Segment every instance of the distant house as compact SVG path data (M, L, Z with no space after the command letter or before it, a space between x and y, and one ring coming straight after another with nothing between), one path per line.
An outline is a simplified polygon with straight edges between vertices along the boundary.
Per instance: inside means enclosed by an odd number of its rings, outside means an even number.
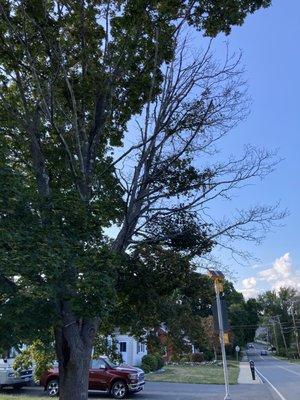
M118 350L122 356L124 364L136 366L140 366L142 361L143 356L147 355L147 344L140 342L133 337L129 335L125 334L121 334L117 329L114 333L114 337L117 342Z

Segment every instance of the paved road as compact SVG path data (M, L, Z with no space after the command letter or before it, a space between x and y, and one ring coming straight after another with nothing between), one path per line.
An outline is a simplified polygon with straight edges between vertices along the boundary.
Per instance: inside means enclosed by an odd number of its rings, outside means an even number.
M300 400L300 364L293 364L276 358L271 355L261 357L260 352L263 346L256 343L254 349L248 350L248 358L255 361L256 369L260 373L262 380L268 384L272 388L274 399L279 400Z
M135 395L130 396L130 400L224 400L224 387L221 385L205 385L170 383L148 382L147 381L145 390ZM231 394L233 400L276 400L265 385L235 385L231 386ZM36 387L34 388L26 388L21 391L24 396L43 396L43 392L41 388ZM106 394L102 394L99 392L90 392L89 398L96 400L107 400L111 398ZM1 392L3 393L10 394L16 394L16 392L8 389ZM45 400L48 398L45 395Z

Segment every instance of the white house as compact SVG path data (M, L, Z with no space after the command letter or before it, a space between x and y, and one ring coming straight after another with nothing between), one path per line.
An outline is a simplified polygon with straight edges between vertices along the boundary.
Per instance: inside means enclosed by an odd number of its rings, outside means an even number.
M130 365L137 366L141 365L142 360L143 356L147 355L147 347L145 343L138 342L135 338L126 334L121 334L117 329L114 333L114 337L118 343L118 349L122 356L124 363Z

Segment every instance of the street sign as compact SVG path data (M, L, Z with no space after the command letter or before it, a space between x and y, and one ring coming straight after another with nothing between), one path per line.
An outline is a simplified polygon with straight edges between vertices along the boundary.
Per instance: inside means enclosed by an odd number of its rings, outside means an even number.
M235 347L235 351L238 352L240 351L240 347L238 345Z
M223 330L224 332L228 332L230 329L228 318L228 313L226 301L223 297L221 300L220 298L222 316L223 318ZM218 317L217 306L216 301L214 301L212 307L213 317L214 325L214 329L215 333L219 333L220 331Z

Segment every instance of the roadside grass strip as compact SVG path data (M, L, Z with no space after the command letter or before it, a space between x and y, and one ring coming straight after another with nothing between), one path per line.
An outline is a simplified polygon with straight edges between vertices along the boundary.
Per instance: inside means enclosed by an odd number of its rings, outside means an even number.
M224 384L224 380L223 369L222 365L199 365L195 366L175 365L171 365L169 366L165 366L162 371L146 374L146 381L161 382L173 382L182 383L205 384ZM237 362L228 362L229 372L229 384L237 384L239 369Z

